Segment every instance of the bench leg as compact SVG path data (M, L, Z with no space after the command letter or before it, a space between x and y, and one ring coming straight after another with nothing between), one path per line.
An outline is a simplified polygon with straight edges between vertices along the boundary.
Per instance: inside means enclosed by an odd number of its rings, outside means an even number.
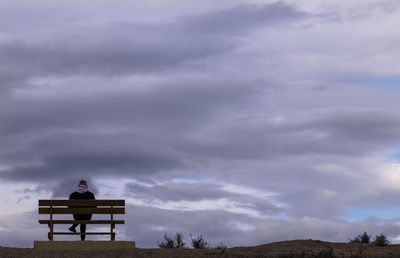
M115 227L115 223L113 223L113 220L110 225L110 240L113 241L115 240L115 233L113 231Z
M53 229L54 226L52 222L50 222L50 234L49 232L50 235L49 240L52 241L53 241L53 235L54 229L53 231L54 227Z

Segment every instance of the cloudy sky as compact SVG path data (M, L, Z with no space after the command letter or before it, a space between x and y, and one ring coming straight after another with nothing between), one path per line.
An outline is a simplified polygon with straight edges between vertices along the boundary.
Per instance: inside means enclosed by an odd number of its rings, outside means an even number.
M329 241L341 241L365 231L371 234L386 233L395 243L400 242L400 33L400 3L396 0L290 0L282 1L258 0L143 0L27 1L0 0L0 206L0 246L33 247L33 240L47 240L47 227L38 223L37 200L48 198L66 199L80 179L86 179L98 199L125 199L127 203L126 225L118 226L117 240L135 240L138 247L156 247L164 233L182 232L185 236L202 234L213 246L222 242L228 246L256 245L281 240L314 238ZM73 238L58 236L56 240Z

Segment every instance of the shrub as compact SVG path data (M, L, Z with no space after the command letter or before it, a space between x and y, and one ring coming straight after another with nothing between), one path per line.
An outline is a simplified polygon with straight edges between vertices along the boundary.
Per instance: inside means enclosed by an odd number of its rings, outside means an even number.
M227 249L227 247L224 243L220 243L219 245L214 248L216 249Z
M167 249L171 248L175 248L175 244L173 240L172 239L168 237L167 233L165 233L164 238L165 241L164 241L160 243L158 243L158 246L161 248Z
M386 246L390 244L390 240L385 236L387 235L381 234L380 235L376 235L373 242L375 244L373 245L380 246Z
M350 243L370 243L371 236L366 233L368 232L364 232L364 233L357 236L352 239L348 239Z
M351 243L360 243L360 239L359 236L357 236L355 237L351 239L352 238L348 238L348 242Z
M193 238L191 234L191 240L193 248L197 249L201 249L208 248L209 246L209 245L203 237L202 235L197 236L197 238Z
M175 239L176 243L175 248L184 248L186 244L183 240L183 236L182 233L176 233L176 241Z
M366 233L368 232L364 232L361 236L360 238L360 242L363 243L370 243L371 236Z
M185 243L183 240L183 236L182 233L178 233L178 231L176 234L175 241L166 234L168 233L165 233L164 238L165 241L162 241L161 243L157 243L160 248L168 249L173 248L184 248L186 244Z

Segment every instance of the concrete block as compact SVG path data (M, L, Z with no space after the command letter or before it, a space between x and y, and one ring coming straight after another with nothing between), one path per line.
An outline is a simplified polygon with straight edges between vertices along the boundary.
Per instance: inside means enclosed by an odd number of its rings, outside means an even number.
M112 250L131 249L135 249L135 241L34 241L34 249L43 250Z

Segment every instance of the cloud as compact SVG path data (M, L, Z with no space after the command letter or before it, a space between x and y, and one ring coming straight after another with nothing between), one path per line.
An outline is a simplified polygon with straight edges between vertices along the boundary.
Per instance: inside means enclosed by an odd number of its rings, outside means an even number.
M257 87L242 89L240 84L221 84L206 88L212 81L204 81L205 85L199 85L198 81L191 86L162 84L143 92L139 89L130 89L121 92L111 93L107 87L102 94L94 88L88 92L104 96L93 99L87 96L78 96L73 93L37 98L28 94L3 104L3 108L0 114L3 123L0 129L5 136L26 138L17 148L12 141L8 150L3 152L0 157L4 164L10 164L11 168L3 169L1 177L11 179L40 181L44 179L56 179L59 175L66 174L71 176L84 174L88 176L105 175L109 173L132 176L157 173L161 171L185 167L184 153L175 149L183 141L188 133L228 109L238 109L254 98L258 91ZM161 92L164 87L168 87L168 94Z
M212 157L219 157L227 159L262 159L283 156L294 156L314 154L319 155L332 155L359 156L368 155L388 146L397 146L399 134L400 121L396 112L390 112L379 109L365 108L329 108L313 110L287 117L283 116L277 119L250 119L245 123L238 119L205 132L201 137L193 137L179 147L186 152L192 152L198 155Z
M173 157L159 156L155 155L156 150L152 153L146 153L143 149L140 153L138 143L136 145L138 149L133 148L123 150L123 146L118 146L118 149L113 149L103 141L98 141L96 146L88 146L87 142L74 143L73 146L65 146L65 149L59 149L59 154L56 153L52 154L47 153L49 149L43 149L47 154L42 161L42 164L16 166L9 170L4 170L1 175L4 179L23 180L34 181L39 182L43 180L58 180L63 173L70 177L79 177L83 175L88 177L104 175L117 171L117 174L128 176L138 174L156 173L161 170L179 166L180 161ZM64 146L60 145L60 148Z
M194 183L178 182L176 183L168 183L150 186L144 186L137 183L129 183L125 185L126 193L138 200L144 201L150 204L160 201L164 203L173 202L186 201L191 202L195 208L197 202L212 200L210 201L226 200L239 208L243 208L252 210L262 215L274 215L284 211L284 209L274 204L269 199L254 196L247 194L240 194L222 189L221 185L210 183Z
M157 199L166 201L170 200L175 201L186 200L195 201L199 201L203 199L216 199L225 197L228 193L220 189L218 185L213 184L201 183L175 183L152 186L152 187L147 186L143 186L139 184L135 183L130 183L126 185L126 190L134 196L138 198L144 198Z
M95 31L92 25L82 26L77 30L66 25L61 25L66 31L62 33L50 31L48 37L41 40L11 39L0 41L0 55L3 61L7 63L0 71L8 81L11 76L28 79L34 77L53 75L62 76L74 74L112 76L130 74L152 73L170 69L185 63L233 51L236 43L226 39L208 38L209 34L221 31L227 32L240 30L243 34L246 29L250 29L257 25L276 23L304 16L288 5L281 3L275 3L263 6L244 5L225 10L215 12L176 18L173 22L152 25L129 23L97 23ZM210 24L218 24L218 26L210 26Z
M181 70L202 60L220 56L233 51L238 47L238 42L230 37L230 34L245 33L259 26L269 26L306 16L290 6L279 2L261 6L251 5L243 5L208 13L174 17L172 21L160 23L147 24L142 22L120 21L104 21L93 24L82 17L78 17L84 21L80 26L60 22L59 26L60 30L51 30L46 26L35 28L40 37L23 37L23 32L0 41L0 57L7 65L0 68L0 82L3 82L1 89L5 91L15 90L21 87L29 87L32 79L50 76L57 77L82 75L83 76L117 76L141 74L149 74L173 71L177 69ZM42 3L39 7L31 6L37 12L42 12L41 8L48 9L52 13L59 13L55 6L50 6ZM57 20L72 19L65 13L61 12L57 18L50 15L49 19ZM70 11L82 11L69 6ZM20 21L15 22L22 26L28 26ZM13 5L12 12L19 8ZM36 15L27 18L38 19ZM37 22L47 24L43 19ZM223 35L214 34L224 31Z
M301 19L307 17L306 13L298 11L292 6L282 2L273 3L262 5L258 5L244 4L223 10L201 14L196 16L183 16L183 25L186 33L191 33L196 32L201 35L211 34L214 36L218 34L223 37L229 35L237 35L259 27L265 27L274 25L285 24L290 21Z
M38 240L47 240L47 232L48 232L46 227L42 227L38 224L38 220L37 216L36 211L34 212L17 213L6 215L2 215L0 219L0 241L2 246L13 247L33 247L33 241Z
M38 43L33 43L21 41L0 42L0 57L9 64L4 72L17 71L18 75L26 78L51 75L69 75L73 74L113 76L120 74L139 74L169 69L186 61L194 60L230 50L233 47L204 42L200 44L195 42L189 44L180 42L173 39L166 41L156 31L151 35L145 36L144 39L135 37L135 34L142 32L133 30L130 37L118 38L117 33L114 37L110 37L108 30L112 31L116 29L111 27L100 33L82 41L74 41L74 37L80 38L85 35L73 35L68 39L69 43L47 41ZM93 45L92 40L102 42Z

